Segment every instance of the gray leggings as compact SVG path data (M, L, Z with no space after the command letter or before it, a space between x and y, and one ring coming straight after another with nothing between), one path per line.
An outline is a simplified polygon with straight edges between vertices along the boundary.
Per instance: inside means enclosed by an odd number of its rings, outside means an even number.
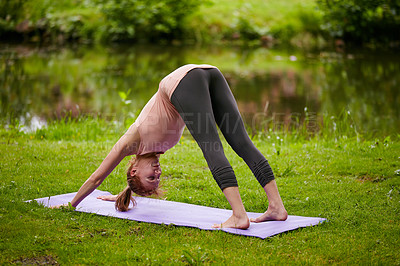
M238 186L234 172L224 153L222 144L218 134L216 123L229 144L233 149L247 164L255 176L262 187L274 179L272 170L266 159L254 145L248 135L246 131L235 100L233 95L223 75L219 70L214 68L208 69L195 68L188 73L179 83L172 96L171 101L178 111L183 119L187 127L201 149L214 178L221 189Z

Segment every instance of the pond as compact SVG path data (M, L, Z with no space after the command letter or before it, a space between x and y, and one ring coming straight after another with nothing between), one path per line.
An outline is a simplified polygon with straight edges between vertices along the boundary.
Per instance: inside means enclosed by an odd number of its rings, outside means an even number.
M269 130L279 131L285 128L295 130L306 119L315 122L308 124L310 130L316 130L323 125L322 120L328 118L349 119L359 133L378 135L398 134L400 127L400 64L399 55L391 53L351 52L290 50L225 46L171 46L129 45L53 47L40 48L18 45L0 44L0 67L1 111L0 120L3 127L17 122L25 125L32 130L38 127L46 125L46 121L63 118L66 114L74 117L87 114L100 116L110 120L119 119L123 116L134 118L147 101L157 90L159 81L166 75L179 66L189 63L205 63L217 66L224 74L234 94L249 130L253 132Z

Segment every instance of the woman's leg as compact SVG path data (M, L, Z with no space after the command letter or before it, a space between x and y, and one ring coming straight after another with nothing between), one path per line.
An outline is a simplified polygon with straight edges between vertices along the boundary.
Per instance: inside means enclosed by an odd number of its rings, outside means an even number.
M255 222L260 222L270 220L284 220L288 217L278 190L271 167L266 159L254 145L248 135L238 109L233 95L225 79L218 69L208 69L206 70L210 75L210 83L209 88L214 116L217 123L227 141L234 150L247 164L267 194L269 205L266 213L256 219L251 220Z
M235 175L233 170L224 153L222 144L219 137L214 116L209 90L210 76L204 69L193 69L182 79L171 97L171 101L178 111L186 124L189 130L201 149L215 180L227 198L232 208L233 212L232 217L222 224L223 227L231 227L245 229L249 227L249 221L241 200ZM215 227L220 227L221 225L216 225Z

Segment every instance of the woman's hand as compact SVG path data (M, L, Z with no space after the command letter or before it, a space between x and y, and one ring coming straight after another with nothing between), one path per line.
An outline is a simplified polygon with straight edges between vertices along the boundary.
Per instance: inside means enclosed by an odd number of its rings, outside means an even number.
M116 200L118 196L119 195L101 195L103 196L98 196L97 199L99 199L107 201L116 201Z

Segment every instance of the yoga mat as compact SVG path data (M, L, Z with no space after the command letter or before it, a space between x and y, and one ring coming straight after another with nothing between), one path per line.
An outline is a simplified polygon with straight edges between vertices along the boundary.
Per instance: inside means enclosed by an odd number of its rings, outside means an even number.
M80 203L75 211L83 212L132 220L160 224L173 224L179 226L183 226L199 228L205 230L220 230L235 234L258 237L263 239L284 232L293 230L301 227L314 226L326 220L325 218L296 216L290 215L286 221L271 221L260 223L251 223L250 228L246 230L228 228L216 229L212 228L212 224L217 224L225 221L232 215L232 210L221 209L190 204L163 200L140 197L134 197L138 205L126 212L115 211L114 202L100 200L96 198L101 195L110 195L110 193L105 191L95 190ZM47 207L70 202L77 192L73 193L58 195L44 198L34 199L39 203ZM257 218L261 213L246 212L250 218Z

